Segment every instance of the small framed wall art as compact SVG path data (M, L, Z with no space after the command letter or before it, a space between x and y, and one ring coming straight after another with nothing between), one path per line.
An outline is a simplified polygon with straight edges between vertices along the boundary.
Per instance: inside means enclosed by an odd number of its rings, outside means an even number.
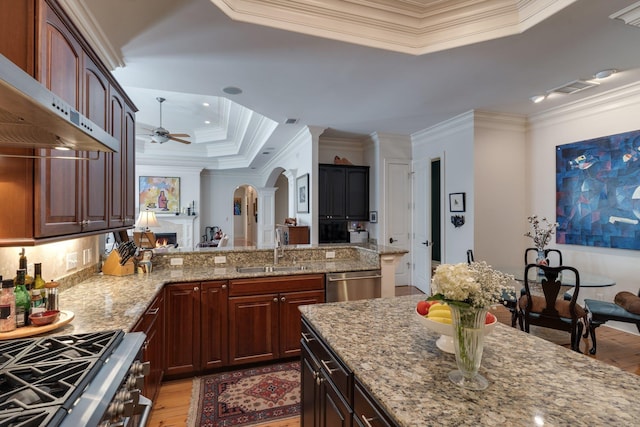
M449 196L450 208L450 212L465 212L465 195L464 191L459 193L450 193Z
M309 173L301 176L296 179L296 191L297 213L309 213Z

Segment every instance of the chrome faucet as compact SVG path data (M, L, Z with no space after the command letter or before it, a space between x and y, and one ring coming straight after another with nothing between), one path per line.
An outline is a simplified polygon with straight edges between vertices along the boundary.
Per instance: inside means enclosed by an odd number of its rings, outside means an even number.
M282 241L282 234L281 229L277 228L276 227L275 234L274 257L274 262L273 260L274 265L278 264L278 260L284 256L284 247Z

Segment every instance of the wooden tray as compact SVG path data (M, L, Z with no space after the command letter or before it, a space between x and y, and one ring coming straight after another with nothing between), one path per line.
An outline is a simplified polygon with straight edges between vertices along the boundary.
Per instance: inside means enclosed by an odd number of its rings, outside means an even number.
M71 311L61 310L57 321L47 325L41 326L31 326L21 327L9 332L0 332L0 340L4 340L27 337L44 333L57 329L71 322L76 315Z

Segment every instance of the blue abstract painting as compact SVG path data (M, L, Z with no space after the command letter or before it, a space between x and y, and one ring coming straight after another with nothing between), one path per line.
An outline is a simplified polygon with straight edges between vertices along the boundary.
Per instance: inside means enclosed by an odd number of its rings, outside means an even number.
M556 220L559 224L556 235L556 243L613 248L640 250L640 130L639 130L562 145L556 147Z

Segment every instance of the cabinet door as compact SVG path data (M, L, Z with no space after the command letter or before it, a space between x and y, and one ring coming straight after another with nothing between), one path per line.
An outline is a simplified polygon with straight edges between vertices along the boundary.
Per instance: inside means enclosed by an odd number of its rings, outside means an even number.
M112 87L110 91L109 105L110 119L109 133L121 142L117 153L108 153L109 163L109 172L110 192L109 197L110 203L108 223L110 227L122 227L125 225L124 216L123 191L126 177L123 166L126 161L126 142L124 138L124 126L125 114L124 101L116 89Z
M81 199L82 191L81 181L82 177L81 162L50 158L36 160L35 179L35 204L34 209L37 214L35 221L35 237L42 237L76 233L81 231L82 213ZM77 110L81 112L82 52L81 47L56 14L47 5L43 12L44 21L41 32L40 51L40 71L39 80L50 90ZM53 157L78 155L77 151L62 153L56 150L37 150L39 155Z
M124 175L124 183L122 187L123 195L123 205L125 226L133 226L135 221L135 211L137 196L135 192L135 181L136 177L135 172L135 113L129 105L125 103L124 126L124 132L123 134L125 143L122 152L125 157L122 162Z
M349 220L368 220L369 202L369 169L366 167L350 167L346 169L346 186L345 209L345 217Z
M301 346L301 427L315 427L319 425L319 397L319 386L316 381L318 377L318 373L320 369L318 363L312 355L311 351L304 343Z
M345 183L346 177L344 167L338 167L330 165L319 165L319 207L318 209L319 219L344 219L345 215Z
M165 376L188 375L197 371L200 363L200 294L199 283L187 283L183 284L169 284L165 289Z
M271 360L277 358L278 350L278 294L265 294L261 295L233 297L229 298L229 364L239 364Z
M201 335L200 340L201 346L202 364L201 368L205 370L227 365L228 355L227 349L228 333L228 287L226 281L216 281L214 282L203 282L201 285Z
M107 153L101 152L83 153L83 155L91 160L81 162L84 166L83 189L83 223L82 231L90 231L107 229L108 172ZM105 131L108 127L108 113L109 85L104 75L90 58L85 54L83 60L83 114Z
M325 427L351 427L352 411L348 404L343 399L323 369L320 372L320 426Z
M290 292L280 294L280 314L279 341L280 345L279 352L279 357L292 357L300 354L301 320L300 306L320 303L324 303L324 291L305 291L303 292Z
M152 302L147 310L141 317L137 324L132 328L132 332L142 332L146 334L146 338L143 353L143 360L150 363L150 373L144 377L144 386L143 395L154 400L159 390L163 374L164 337L163 336L164 331L163 327L164 313L163 309L164 299L164 291L162 291Z

